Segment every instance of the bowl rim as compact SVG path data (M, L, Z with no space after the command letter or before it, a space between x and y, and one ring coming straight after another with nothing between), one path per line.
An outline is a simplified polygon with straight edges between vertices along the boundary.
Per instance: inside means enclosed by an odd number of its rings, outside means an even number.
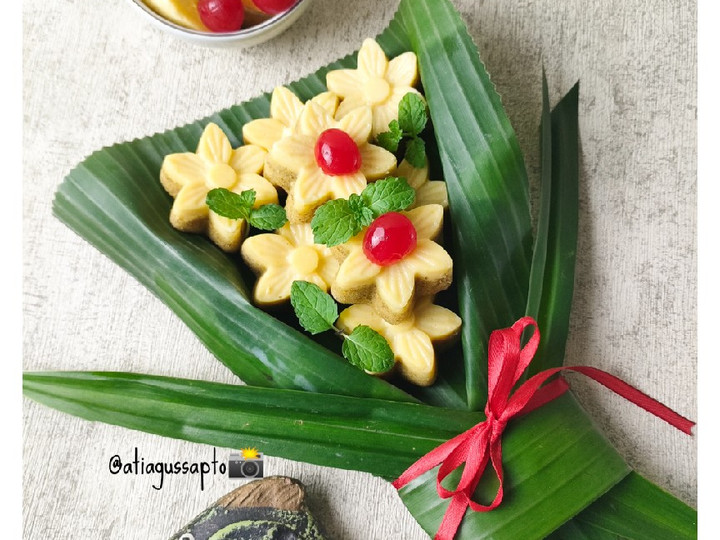
M206 32L188 28L175 23L165 18L151 9L143 0L130 0L128 1L146 14L156 23L166 27L166 29L172 32L179 32L194 38L211 40L216 41L231 41L235 39L255 36L261 34L280 23L288 17L292 16L293 12L306 0L297 0L285 11L273 16L259 24L246 28L232 32Z

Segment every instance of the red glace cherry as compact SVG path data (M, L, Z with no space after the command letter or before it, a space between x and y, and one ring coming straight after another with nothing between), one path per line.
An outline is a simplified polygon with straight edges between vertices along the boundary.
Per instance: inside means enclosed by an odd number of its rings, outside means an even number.
M361 157L359 149L356 143L348 134L341 130L332 128L325 131L318 137L314 151L317 164L326 174L333 176L355 173L361 168Z
M200 17L203 23L213 32L232 32L240 29L244 19L244 8L242 0L199 0L197 6Z
M375 219L368 228L365 234L363 242L363 250L367 258L372 262L381 266L388 266L401 260L416 249L417 243L417 233L413 224L405 215L395 212L388 212Z
M290 8L297 0L253 0L253 2L257 8L263 12L268 14L275 15L283 12Z

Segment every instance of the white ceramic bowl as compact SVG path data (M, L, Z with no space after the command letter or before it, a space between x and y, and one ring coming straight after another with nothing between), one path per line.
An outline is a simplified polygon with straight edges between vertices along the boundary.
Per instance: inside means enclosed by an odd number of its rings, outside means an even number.
M222 47L250 47L272 39L284 31L294 23L309 6L311 0L299 0L289 9L259 24L235 32L225 33L217 33L205 32L189 29L176 24L164 18L153 11L141 0L129 0L131 4L135 6L144 18L156 27L180 38L203 46Z

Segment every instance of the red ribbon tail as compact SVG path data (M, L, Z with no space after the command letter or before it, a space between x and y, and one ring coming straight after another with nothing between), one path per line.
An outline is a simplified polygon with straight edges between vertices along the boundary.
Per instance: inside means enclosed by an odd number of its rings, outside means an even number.
M677 429L689 435L692 435L692 428L696 423L679 414L663 404L622 380L606 372L593 367L581 366L569 366L562 369L578 372L592 379L631 402L668 423Z
M467 497L464 493L460 492L453 496L447 509L440 526L433 540L452 540L455 536L463 518L469 502Z

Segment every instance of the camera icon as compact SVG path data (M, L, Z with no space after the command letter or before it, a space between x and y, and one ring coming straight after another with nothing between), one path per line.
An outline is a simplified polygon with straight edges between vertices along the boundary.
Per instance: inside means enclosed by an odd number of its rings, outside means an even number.
M241 454L230 454L228 465L228 474L229 478L234 478L257 479L263 478L263 454L256 452L254 457L246 457Z

